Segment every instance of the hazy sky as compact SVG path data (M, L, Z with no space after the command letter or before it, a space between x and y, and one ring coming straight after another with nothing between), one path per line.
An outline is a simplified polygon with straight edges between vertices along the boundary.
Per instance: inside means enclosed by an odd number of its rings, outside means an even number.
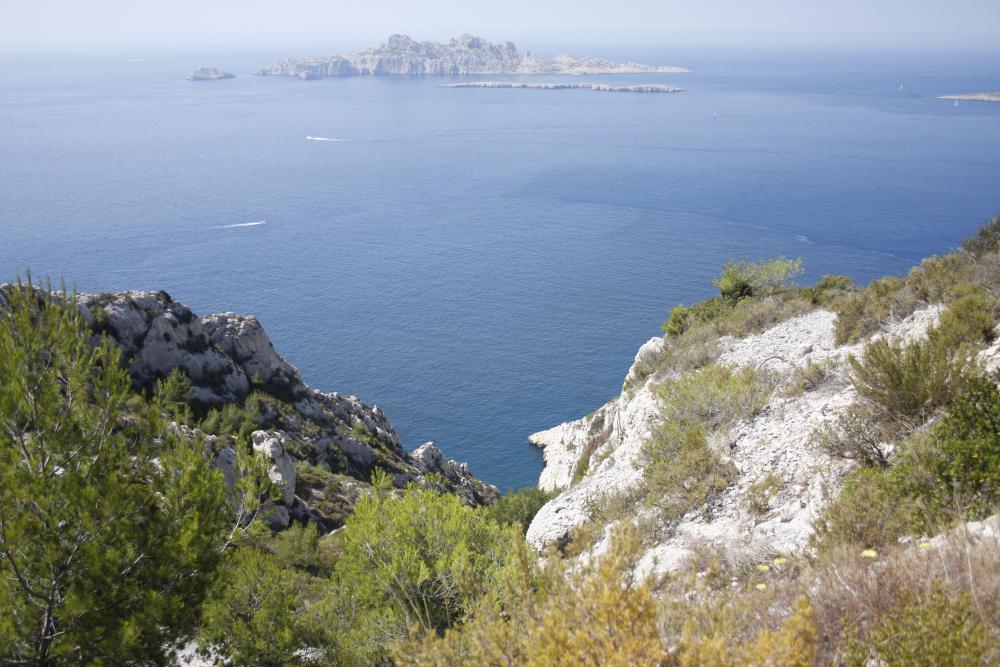
M173 46L211 47L293 44L376 43L392 32L405 32L418 39L440 40L468 31L495 41L511 39L525 49L558 43L723 44L880 44L945 47L967 44L988 47L1000 44L1000 0L505 0L496 3L479 0L294 0L288 3L275 0L0 0L0 49L103 48Z

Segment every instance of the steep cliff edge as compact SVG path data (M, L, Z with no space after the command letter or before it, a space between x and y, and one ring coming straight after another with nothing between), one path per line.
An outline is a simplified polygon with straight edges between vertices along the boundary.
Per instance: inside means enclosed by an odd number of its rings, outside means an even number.
M458 494L468 505L490 503L500 495L495 487L475 478L465 464L449 461L434 443L425 443L409 454L386 416L377 406L369 406L354 396L312 389L303 382L297 369L277 353L257 318L226 312L199 316L164 291L85 294L77 297L81 315L96 335L105 334L120 347L136 388L147 392L177 369L183 372L189 382L187 401L194 410L191 420L173 427L184 436L205 438L208 451L230 484L236 479L233 467L238 437L268 460L269 474L281 494L268 509L271 526L282 529L292 520L311 521L327 532L341 525L377 468L388 472L398 488L415 481ZM0 309L6 304L0 287Z
M823 509L838 495L846 474L858 464L823 447L818 434L844 422L861 401L851 379L851 358L861 358L867 346L878 339L902 345L927 339L928 331L937 324L946 307L935 299L913 299L898 317L886 316L873 333L838 344L838 314L786 295L780 298L796 305L779 322L735 335L718 335L712 329L694 343L671 335L651 339L640 348L619 396L585 417L531 435L530 442L543 449L545 464L538 487L560 493L537 513L527 531L528 542L541 551L554 546L587 559L606 550L612 527L626 520L639 526L644 538L639 571L661 575L680 569L698 553L717 553L730 563L754 563L773 555L793 553L806 548ZM707 410L698 425L715 462L670 478L674 488L658 489L668 500L659 499L649 487L663 483L649 480L652 467L681 467L669 461L654 461L657 450L679 458L686 455L681 444L652 449L649 443L679 438L664 423L693 404ZM730 420L717 414L729 410L724 398L713 403L712 392L722 390L703 379L708 376L747 381L734 398L738 403ZM994 341L977 352L979 366L988 373L1000 367L1000 349ZM996 275L988 274L983 285L995 306ZM699 358L691 364L680 358L693 353ZM880 443L890 457L894 442ZM683 506L674 497L697 498ZM686 391L707 394L692 398Z

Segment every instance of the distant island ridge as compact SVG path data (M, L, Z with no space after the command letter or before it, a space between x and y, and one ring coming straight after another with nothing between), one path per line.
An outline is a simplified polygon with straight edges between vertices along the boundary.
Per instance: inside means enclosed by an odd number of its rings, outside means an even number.
M683 89L667 85L657 84L624 85L618 86L614 85L591 83L539 83L517 82L495 82L483 81L479 82L467 82L448 84L438 84L443 88L479 88L502 89L539 89L548 90L581 89L605 92L662 93L671 93L682 92Z
M406 35L397 34L389 37L385 44L358 52L318 58L284 59L256 72L261 76L289 76L305 80L364 75L374 76L417 75L574 75L657 73L685 73L691 71L681 67L646 65L632 62L622 63L607 59L560 54L551 59L544 59L529 52L521 54L512 42L494 44L473 35L465 34L446 43L418 42Z
M1000 102L1000 92L982 92L980 93L975 93L952 95L939 96L938 99L952 100L975 101Z
M232 79L236 76L232 74L213 67L196 69L185 78L191 81L202 81L213 80Z

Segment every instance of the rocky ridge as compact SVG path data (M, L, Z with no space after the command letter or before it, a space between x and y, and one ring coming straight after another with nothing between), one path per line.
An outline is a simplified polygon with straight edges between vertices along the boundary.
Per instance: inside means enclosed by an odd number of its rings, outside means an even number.
M465 34L446 43L418 42L405 35L396 34L389 37L385 44L358 52L319 58L285 59L259 70L257 74L263 76L288 76L308 80L336 77L367 75L416 75L549 74L572 75L649 73L679 73L689 71L683 68L651 66L631 62L623 63L597 58L581 58L563 53L550 60L529 53L521 55L512 42L494 44L473 35Z
M431 485L456 494L471 505L489 503L499 497L497 488L474 477L467 466L447 459L437 446L428 442L409 454L382 410L353 396L312 389L303 382L297 369L277 353L257 318L225 312L199 316L165 292L128 292L78 295L77 303L84 320L96 335L105 334L120 347L136 388L148 392L177 368L183 371L190 383L189 401L197 415L216 409L237 409L252 423L251 450L268 460L268 475L281 496L265 509L273 528L286 527L291 520L311 521L328 531L340 526L358 497L364 492L375 468L387 471L398 488L412 482ZM197 425L174 424L171 428L184 437L203 438L209 455L230 486L236 481L236 442L230 433L203 433ZM4 289L0 286L0 308L5 307ZM245 411L253 404L256 414Z
M871 338L852 345L837 346L834 341L835 313L817 309L745 338L721 338L716 363L736 368L750 366L771 370L776 387L765 407L758 415L713 436L710 445L739 472L736 480L713 502L710 512L693 512L659 531L654 544L648 546L639 567L643 573L662 574L677 570L698 550L708 548L734 562L752 562L770 554L794 552L806 546L815 517L838 491L843 477L854 464L827 456L810 437L817 427L832 422L852 404L856 395L846 375L848 356L857 355ZM655 337L641 347L627 377L622 394L586 417L531 435L530 441L544 450L545 465L538 487L562 492L540 510L527 530L527 540L538 549L566 542L572 529L589 521L594 503L616 497L626 502L643 480L644 444L652 438L659 422L662 405L657 389L666 377L648 372L664 349L664 339ZM929 306L887 327L875 336L906 342L924 336L940 315L941 306ZM776 475L781 487L769 497L763 511L751 511L745 500L750 487L769 475ZM814 365L825 368L824 380L800 393L782 391L791 383L796 372ZM995 343L979 355L986 370L1000 368L1000 344ZM606 526L591 554L605 549L611 526ZM635 519L652 516L651 510L635 506Z

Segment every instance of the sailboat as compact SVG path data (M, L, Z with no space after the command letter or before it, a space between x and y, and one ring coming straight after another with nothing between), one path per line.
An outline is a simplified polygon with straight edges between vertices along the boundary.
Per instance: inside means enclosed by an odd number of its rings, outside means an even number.
M903 84L900 84L898 89L900 92L904 90L904 88Z

